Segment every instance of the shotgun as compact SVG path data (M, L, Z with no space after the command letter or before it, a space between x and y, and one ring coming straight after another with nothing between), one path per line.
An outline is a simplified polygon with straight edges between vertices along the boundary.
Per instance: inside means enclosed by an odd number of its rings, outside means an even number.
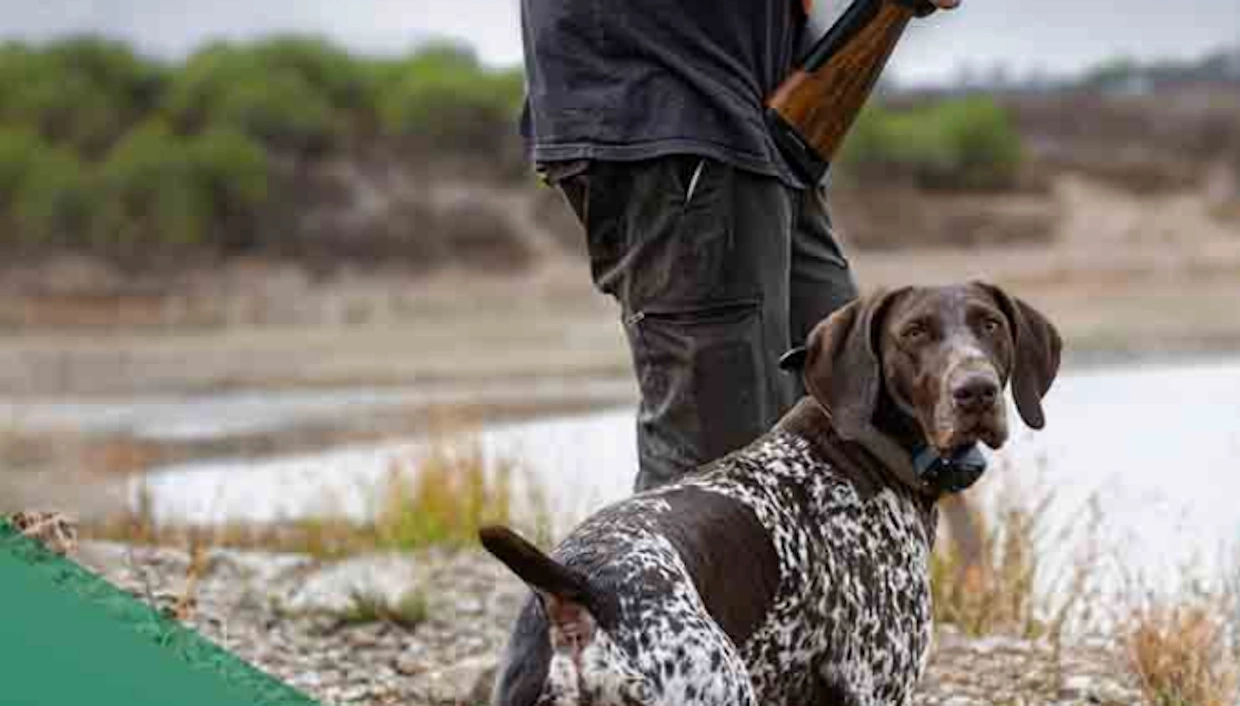
M799 64L768 100L766 115L776 144L805 180L812 184L820 182L867 99L910 20L930 14L936 8L927 0L854 0L839 18L810 48Z

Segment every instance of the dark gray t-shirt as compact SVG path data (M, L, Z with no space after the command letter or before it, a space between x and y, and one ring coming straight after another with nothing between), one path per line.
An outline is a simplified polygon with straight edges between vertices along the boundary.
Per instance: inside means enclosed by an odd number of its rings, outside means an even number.
M527 100L521 126L535 163L545 163L584 159L627 161L674 154L692 154L712 157L750 171L779 177L794 187L800 185L776 147L763 121L764 102L790 70L803 17L799 0L521 0L527 83Z

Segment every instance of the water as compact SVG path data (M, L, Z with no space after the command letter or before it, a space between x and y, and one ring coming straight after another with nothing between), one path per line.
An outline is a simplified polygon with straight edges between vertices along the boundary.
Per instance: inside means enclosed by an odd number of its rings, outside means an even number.
M372 515L377 493L392 468L413 468L428 449L428 443L412 441L344 446L330 451L258 460L245 458L217 459L180 464L155 471L140 483L150 495L157 515L183 522L204 523L227 521L267 522L311 515L340 515L360 520ZM527 500L534 488L540 489L550 512L563 523L584 517L589 511L628 494L637 462L632 409L619 409L605 412L491 427L446 445L467 450L476 445L486 459L515 460L514 484L519 502Z
M1086 510L1093 498L1103 518L1105 546L1127 566L1152 574L1176 570L1183 565L1214 566L1223 547L1240 547L1240 360L1149 365L1064 373L1045 401L1048 427L1038 434L1024 428L1013 413L1013 438L993 462L989 486L993 494L1026 493L1030 501L1052 491L1056 498L1046 519L1048 527L1071 531L1078 540L1087 523ZM407 464L426 451L420 443L410 442L349 446L326 452L266 459L218 459L171 466L154 473L146 483L159 515L191 522L230 520L264 521L325 513L362 518L373 512L376 490L393 464ZM519 459L522 479L531 479L547 493L546 501L562 526L629 492L636 464L633 411L626 408L585 415L499 426L482 430L476 440L487 459Z
M116 399L0 400L0 424L29 430L116 434L126 434L141 440L175 442L201 441L230 436L268 433L307 424L339 422L347 414L379 412L404 406L451 405L483 399L491 403L624 398L632 383L606 380L591 381L550 379L507 383L490 382L483 386L435 386L312 390L244 391L191 395L155 395Z

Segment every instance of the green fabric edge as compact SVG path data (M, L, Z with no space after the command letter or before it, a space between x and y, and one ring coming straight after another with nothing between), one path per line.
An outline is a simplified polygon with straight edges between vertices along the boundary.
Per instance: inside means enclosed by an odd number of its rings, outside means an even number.
M0 520L0 602L18 601L17 595L5 596L4 565L14 560L27 570L28 575L80 600L86 608L103 613L115 623L157 646L169 655L195 672L207 672L222 681L229 692L243 696L244 700L235 703L248 703L260 706L319 706L318 702L249 664L173 618L166 616L71 560L52 553L36 541L21 535L7 522ZM20 635L8 634L0 619L0 632L6 633L3 640L13 641L12 647L20 648ZM9 654L6 672L16 675L21 673ZM5 702L4 687L0 684L0 702ZM19 583L30 583L14 581L8 588L15 589ZM9 604L8 609L20 609L24 606Z

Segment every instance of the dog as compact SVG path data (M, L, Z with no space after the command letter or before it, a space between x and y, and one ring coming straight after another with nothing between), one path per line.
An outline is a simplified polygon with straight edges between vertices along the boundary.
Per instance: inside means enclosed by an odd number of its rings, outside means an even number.
M989 283L973 282L943 287L905 287L871 295L846 306L814 327L803 350L785 357L801 374L808 393L763 437L675 482L613 504L584 521L548 556L505 527L486 527L480 533L483 546L533 589L511 633L492 694L496 706L646 706L680 704L771 706L903 704L926 666L932 630L929 566L937 519L936 501L967 483L948 486L920 475L912 459L927 453L948 460L979 442L997 450L1009 437L1003 391L1010 384L1017 411L1031 429L1044 427L1043 399L1058 372L1062 343L1054 326L1034 308Z

